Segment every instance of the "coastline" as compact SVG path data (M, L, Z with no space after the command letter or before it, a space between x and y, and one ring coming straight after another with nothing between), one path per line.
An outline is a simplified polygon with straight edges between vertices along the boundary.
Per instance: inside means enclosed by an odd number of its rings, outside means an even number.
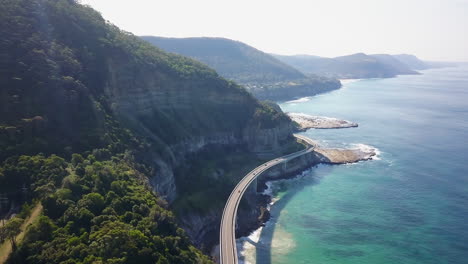
M305 131L312 128L317 129L338 129L347 128L358 127L357 123L346 120L339 119L330 117L320 116L314 116L302 113L294 113L286 113L291 119L294 122L298 124L300 131Z
M364 80L364 78L361 78L357 79L339 79L339 80L342 84L342 85L351 83L356 82L362 80Z
M444 160L444 156L433 149L414 144L414 140L403 135L392 138L392 131L380 131L386 127L374 115L371 107L357 107L356 112L364 115L357 115L364 126L348 135L347 131L309 131L310 135L322 140L325 146L359 147L355 142L371 142L384 151L383 156L377 155L371 158L378 161L381 156L384 161L335 167L320 165L303 178L299 174L291 180L268 181L263 194L270 196L271 219L249 235L238 240L243 246L239 256L246 263L298 263L302 260L307 263L314 261L326 263L345 261L352 257L356 259L356 263L372 260L376 256L387 259L394 256L400 259L416 263L420 256L411 255L412 252L428 248L434 252L427 256L438 261L437 253L442 245L444 252L455 254L465 254L458 249L452 247L452 240L463 246L463 235L455 237L446 237L442 236L455 226L460 227L466 226L463 216L463 211L450 210L438 202L443 201L444 195L462 194L464 193L445 190L445 183L449 184L448 176L458 180L467 178L463 176L449 175L443 167L439 171L437 159L429 160L414 157L414 153L431 153L440 160ZM332 98L319 99L312 107L313 98L307 104L311 107L285 107L292 112L318 112L328 114L323 110L331 101L348 106L354 104L363 105L367 102L375 102L379 96L369 83L359 87L367 95L360 100L351 96L353 88L338 94ZM427 90L427 83L448 75L436 73L429 80L403 76L398 86L403 88L409 83L415 82L415 88L403 96L396 92L392 82L387 80L376 81L381 87L383 94L390 94L390 101L384 100L391 107L400 106L399 101L394 99L412 96L417 99L421 92ZM381 239L376 241L374 236L360 236L357 241L353 235L364 230L370 230L373 234L380 233L391 241L402 242L383 248ZM460 135L460 131L452 130L451 134L441 139L434 136L428 136L435 142L448 142ZM463 158L463 147L457 143L456 147L458 155L452 165L462 170L466 165L457 166ZM443 99L433 98L420 107L425 110L432 109L434 104L440 102L443 107ZM434 196L432 191L425 188L427 181L440 184L436 187L442 194ZM400 233L420 239L422 243L403 243ZM441 90L446 84L445 80L433 85L429 95L436 91L443 98ZM326 247L318 248L319 242L325 242L324 234L331 245L341 250L332 251ZM416 134L425 131L424 124L414 123L416 127L412 127L408 130ZM465 196L456 196L452 206L467 207L458 199ZM359 247L365 242L370 248L356 250L347 248L353 246ZM420 112L417 116L429 118L432 112ZM462 82L450 88L457 92L462 89ZM424 202L431 201L430 211L426 214ZM442 235L430 233L433 229L446 231ZM390 120L398 121L400 117L396 114L389 116ZM402 129L406 122L396 122L396 128ZM303 243L312 236L316 238L311 244ZM413 208L408 211L404 210L392 211L391 208ZM347 227L357 225L357 229L343 230L343 226ZM453 258L441 256L444 262L450 262ZM387 108L379 109L375 113L386 113ZM462 100L454 102L461 106L467 106ZM455 77L466 79L466 72ZM420 191L421 197L414 196L414 190ZM435 236L441 239L436 244L432 243ZM441 177L431 176L433 172L439 172ZM385 192L391 184L395 187L389 192ZM302 221L298 221L307 215L312 218ZM439 222L441 214L448 220ZM454 115L465 121L467 116ZM301 218L293 224L294 215ZM307 246L318 253L307 252ZM322 209L326 212L334 216L322 215ZM376 255L372 254L381 249L386 250ZM346 205L357 205L352 208L342 207ZM353 112L349 112L346 116L355 116ZM331 217L336 219L335 223L330 222ZM445 114L454 114L446 109ZM415 218L415 211L421 217ZM292 235L295 243L289 241ZM406 186L410 179L413 184ZM338 116L340 111L332 111ZM450 144L445 150L453 148ZM321 183L313 187L314 182ZM426 175L419 174L426 170ZM409 198L417 199L414 203ZM307 184L310 188L302 188ZM405 157L412 159L405 161ZM393 219L396 214L399 218ZM344 249L339 248L344 244Z
M268 172L258 178L257 191L260 197L258 200L258 206L266 209L259 218L259 222L258 226L249 230L238 230L237 232L241 234L247 234L236 239L238 254L240 263L251 263L244 261L244 251L247 243L254 244L260 240L260 235L263 228L270 223L270 213L271 207L281 198L275 198L272 190L275 184L285 181L291 180L293 181L305 176L313 169L320 165L327 166L345 164L350 164L374 159L378 160L379 151L375 148L362 144L357 144L358 147L344 149L340 148L325 148L315 141L311 140L314 145L315 149L312 153L314 161L305 168L301 168L288 173L282 173L274 177L270 176ZM212 249L211 254L215 260L219 259L219 244ZM272 167L269 172L275 171ZM367 147L359 147L361 145Z
M239 263L246 264L252 264L251 260L249 259L255 252L255 244L261 243L261 236L263 229L269 225L274 224L269 216L269 218L261 224L258 228L254 230L247 236L243 236L236 239L238 253L239 259ZM281 199L281 197L276 196L275 190L280 183L291 181L295 181L304 177L311 171L319 165L315 165L291 177L284 178L275 180L266 181L265 184L266 188L260 193L268 198L268 203L266 207L269 213L273 205ZM327 166L327 163L322 165Z
M356 144L357 148L342 149L334 148L322 148L319 144L315 142L317 152L327 154L334 160L328 161L321 161L300 172L293 174L287 174L280 178L263 181L259 187L261 190L260 194L268 197L268 203L264 205L267 209L269 214L273 205L281 199L281 196L278 197L275 189L284 182L300 180L301 178L305 177L313 170L320 166L327 166L353 164L359 162L371 160L380 160L380 151L376 148L363 144ZM239 259L239 263L248 264L252 263L250 258L256 250L254 245L262 243L261 238L261 234L263 229L270 224L275 224L270 221L272 217L268 217L257 229L251 231L249 235L240 237L236 239Z
M307 166L302 166L299 164L293 164L287 167L295 167L296 169L286 171L276 168L272 168L257 179L257 192L259 197L257 201L257 206L261 209L261 213L258 217L258 226L235 231L241 236L236 239L237 248L239 259L239 263L251 263L245 260L245 247L259 242L261 238L261 233L264 227L272 223L270 214L272 206L282 198L275 197L272 189L278 184L284 181L294 181L305 176L311 171L319 166L324 166L346 164L350 164L374 159L379 160L378 156L380 153L378 149L364 144L354 144L347 148L328 148L322 146L314 140L310 140L315 149L312 156L298 162L300 163L309 162ZM318 117L299 113L299 115L324 121L327 125L317 126L310 126L303 128L298 128L299 131L305 131L311 128L320 129L336 129L358 127L358 124L350 121L327 117ZM286 103L301 103L310 101L312 98L320 95L302 97L294 100L283 102ZM211 255L216 262L219 260L219 244L213 247L211 251ZM341 89L345 88L345 84L356 82L363 79L344 79Z

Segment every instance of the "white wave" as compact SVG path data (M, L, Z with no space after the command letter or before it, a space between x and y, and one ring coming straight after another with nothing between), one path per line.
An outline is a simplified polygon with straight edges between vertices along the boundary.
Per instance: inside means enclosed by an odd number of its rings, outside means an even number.
M362 80L363 79L340 79L340 81L343 85L355 82Z
M320 116L311 115L300 112L288 112L287 114L291 116L293 116L310 119L314 119L323 120L328 121L326 120L333 121L337 121L342 120L334 117ZM343 120L349 122L351 121Z
M277 223L267 222L265 227L261 227L253 232L252 234L247 237L243 237L236 240L238 251L239 263L246 264L255 264L256 262L257 248L265 246L273 249L276 254L284 255L291 251L296 245L296 244L291 234L285 231L280 225L275 227L273 239L272 241L261 241L261 235L264 228L269 228ZM271 232L269 229L267 232Z
M265 227L270 227L268 226L276 224L270 220L262 226L255 230L248 236L239 238L236 240L238 252L239 259L239 263L244 264L256 264L256 246L251 244L251 242L263 244L260 238L262 232ZM270 207L275 203L281 199L281 197L275 195L276 187L282 183L287 182L292 182L301 179L310 173L310 171L315 168L312 167L289 179L283 179L272 181L266 182L267 188L261 193L271 197L271 202L267 206L267 208L270 212ZM273 245L270 247L276 247L278 252L284 251L288 251L295 246L295 244L291 237L288 239L283 239L283 241L273 241Z
M262 194L267 195L271 197L272 195L273 190L272 189L272 182L270 181L268 181L265 183L267 187L262 193Z
M257 243L260 238L261 233L263 229L263 227L258 228L260 229L255 230L252 234L247 237L243 237L236 240L238 252L239 259L239 263L248 264L254 264L256 261L255 257L256 255L256 248L253 244L248 241L251 240L255 243Z
M305 97L301 98L294 100L284 102L289 104L292 103L301 103L305 102L310 101L310 97Z
M267 210L270 210L270 207L280 199L279 197L274 196L273 191L274 182L269 181L265 183L267 187L262 193L263 194L269 196L271 200L270 199L270 203L267 206Z
M380 154L381 156L381 151L377 148L369 145L363 144L359 143L361 144L354 144L352 145L354 148L359 150L365 153L367 153L370 155L367 157L373 160L381 160ZM375 153L375 155L371 155L374 153Z

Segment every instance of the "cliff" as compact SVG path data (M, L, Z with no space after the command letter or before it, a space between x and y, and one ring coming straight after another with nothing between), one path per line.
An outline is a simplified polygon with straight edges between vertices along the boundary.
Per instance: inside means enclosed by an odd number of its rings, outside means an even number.
M267 209L270 197L261 194L266 187L266 182L282 179L295 177L300 173L318 164L339 164L352 163L370 159L377 154L375 149L368 146L359 148L347 149L334 149L324 148L310 140L306 144L314 144L315 150L283 164L278 165L269 169L256 179L251 184L244 195L239 207L236 231L236 237L246 236L263 224L269 217L269 213ZM179 206L181 218L186 229L190 236L196 238L195 241L205 249L209 249L213 246L218 243L219 231L219 224L224 203L227 198L227 196L221 201L205 201L204 205L211 205L199 209L198 211L191 211L187 212L184 208ZM218 160L214 165L212 170L205 168L190 167L190 171L195 174L198 170L211 171L212 178L210 181L214 190L219 190L223 188L223 184L219 184L218 180L224 182L234 178L236 183L255 167L272 158L257 159L253 156L249 157L244 157L243 166L231 164L230 166L219 166L227 160L231 161L235 159L234 157L225 157ZM191 196L190 201L200 199L196 194ZM294 150L297 151L304 148L302 143ZM220 156L216 151L211 150L211 155ZM205 189L204 192L217 193L214 191ZM175 202L180 206L181 201ZM290 150L284 153L295 152Z
M185 213L200 216L186 219L179 213L178 220L196 245L202 245L204 231L197 230L199 222L214 219L221 213L218 204L223 202L236 182L236 175L224 172L230 166L240 166L247 160L279 154L293 143L291 121L284 113L258 101L240 86L219 76L215 71L192 59L165 52L105 21L96 11L70 0L2 0L0 56L0 141L2 166L0 172L1 192L14 200L19 189L26 188L39 197L59 196L60 191L49 185L40 190L39 180L28 175L15 178L10 169L12 163L20 155L38 156L54 154L64 159L64 164L79 154L85 156L88 165L78 168L70 165L68 182L90 180L82 178L94 166L99 169L103 162L121 161L130 166L114 173L101 172L91 177L112 177L97 183L103 196L111 192L110 182L117 181L114 176L131 178L143 186L148 182L154 191L152 203L162 197L170 203L170 209L177 210L182 207ZM75 190L71 186L69 190L77 201L97 187ZM120 221L131 222L131 218L122 216L135 214L135 208L129 206L118 215ZM183 231L165 228L162 223L159 232L163 239L166 233L183 237ZM244 205L254 218L256 202L255 196ZM115 217L111 209L108 214L97 214L93 223L99 223L105 217ZM74 203L67 200L63 206L73 208ZM164 222L166 218L160 216L155 223ZM90 224L81 229L91 232ZM190 170L198 167L197 176ZM83 238L85 247L91 241ZM66 224L55 220L54 225ZM193 247L184 243L185 248ZM212 207L210 201L217 202ZM198 209L206 207L206 212ZM58 182L55 188L61 188Z

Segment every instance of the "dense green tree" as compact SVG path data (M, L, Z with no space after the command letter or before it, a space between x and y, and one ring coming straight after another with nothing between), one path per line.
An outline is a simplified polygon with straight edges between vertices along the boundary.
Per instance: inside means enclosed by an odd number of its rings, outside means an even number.
M142 175L128 163L114 156L111 160L93 161L84 158L80 163L87 164L84 175L78 176L74 173L72 163L68 164L65 177L68 186L76 186L72 188L59 188L42 200L45 216L40 217L38 221L30 227L17 253L11 258L11 262L32 263L91 263L95 262L114 263L155 263L169 261L169 263L210 263L209 259L192 246L184 231L177 227L176 220L172 213L159 205L164 205L157 196L151 192L149 188L139 180ZM104 178L113 179L112 183L93 191L94 187Z
M24 220L24 219L17 217L13 217L15 218L10 219L4 226L0 227L0 239L1 241L5 240L9 240L13 249L13 251L15 251L17 247L16 241L16 237L21 231L21 225L23 224Z
M71 161L72 165L76 167L78 165L83 163L84 159L82 155L75 153L71 155L73 156L72 157Z
M238 82L246 87L246 89L260 99L283 100L288 100L300 97L311 96L316 94L330 91L341 87L339 80L332 78L328 78L315 75L307 75L297 70L300 67L293 67L269 54L263 52L242 42L221 38L210 38L206 37L194 38L171 38L147 36L143 36L142 38L158 47L171 52L194 58L208 65L217 71L221 75L226 78Z
M250 126L257 128L270 128L283 122L285 116L275 112L261 104L238 85L220 78L215 71L200 63L188 58L164 52L105 21L97 11L71 0L0 0L0 110L0 192L17 204L37 198L43 205L43 216L28 229L23 242L11 259L11 263L208 263L209 259L192 246L188 238L178 226L174 214L168 210L167 203L148 187L148 177L157 170L153 158L157 157L169 164L172 160L167 151L169 147L194 137L219 134L233 134L241 139L242 131ZM118 235L128 238L119 245L121 250L113 250L113 243L106 238ZM222 198L232 183L228 182L214 192ZM193 197L200 197L194 203L205 200L208 195L197 192ZM139 102L150 98L148 103Z

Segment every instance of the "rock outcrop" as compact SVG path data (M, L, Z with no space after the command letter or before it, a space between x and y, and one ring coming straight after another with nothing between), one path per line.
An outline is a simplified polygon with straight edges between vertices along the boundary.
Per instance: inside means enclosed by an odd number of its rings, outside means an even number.
M290 118L299 125L299 130L306 130L311 128L322 129L330 129L345 128L358 127L358 124L356 123L345 120L341 120L336 118L325 117L319 116L313 116L305 114L299 113L286 113Z
M291 122L284 122L279 125L275 127L271 128L260 128L251 126L246 128L243 132L243 138L248 145L250 150L255 153L259 156L264 158L273 157L280 155L283 146L289 141L293 140L292 133L294 128Z

